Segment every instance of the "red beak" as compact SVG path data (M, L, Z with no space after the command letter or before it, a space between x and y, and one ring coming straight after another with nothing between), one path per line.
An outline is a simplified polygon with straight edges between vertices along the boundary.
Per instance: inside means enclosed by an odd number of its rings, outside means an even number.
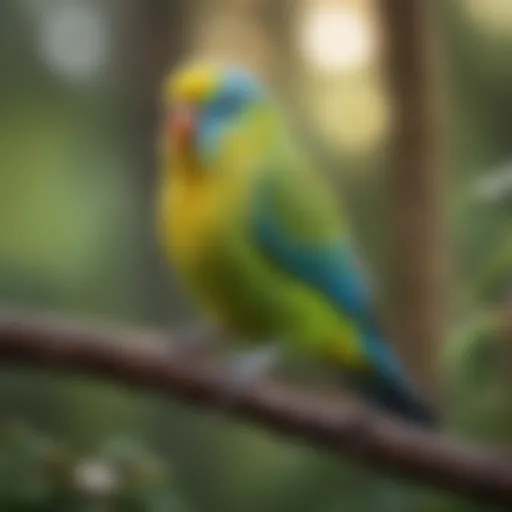
M194 141L196 130L197 121L196 119L196 115L192 107L182 104L174 106L170 115L170 127L171 137L179 146L186 147L190 147Z

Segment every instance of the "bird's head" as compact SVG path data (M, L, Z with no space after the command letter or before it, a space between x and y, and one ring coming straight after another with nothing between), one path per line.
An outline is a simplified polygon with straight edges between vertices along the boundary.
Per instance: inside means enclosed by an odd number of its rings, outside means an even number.
M177 151L190 151L207 159L215 154L227 132L236 129L238 121L265 98L265 88L247 71L239 67L223 64L198 63L186 65L170 75L164 86L164 99L166 106L166 131L173 149Z

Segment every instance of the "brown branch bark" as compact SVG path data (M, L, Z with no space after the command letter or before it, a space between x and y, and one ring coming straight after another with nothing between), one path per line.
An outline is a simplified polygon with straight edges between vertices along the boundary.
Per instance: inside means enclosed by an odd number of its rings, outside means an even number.
M340 454L357 457L374 466L480 500L512 507L512 461L500 455L465 445L447 435L413 429L372 413L356 404L271 382L262 382L239 398L226 412L236 417L257 423L284 435L299 437L314 445L322 446ZM0 316L0 363L30 365L40 368L82 373L102 377L169 396L187 403L222 409L227 393L220 369L211 362L193 360L173 355L169 345L169 337L162 333L126 331L68 323L46 316L4 312Z
M390 98L394 107L394 160L389 173L392 195L394 233L392 270L395 277L396 318L394 335L409 365L422 382L433 388L432 354L437 352L439 342L443 339L446 296L446 261L443 227L441 141L440 76L440 60L436 45L435 2L424 0L379 0L379 4L386 51Z

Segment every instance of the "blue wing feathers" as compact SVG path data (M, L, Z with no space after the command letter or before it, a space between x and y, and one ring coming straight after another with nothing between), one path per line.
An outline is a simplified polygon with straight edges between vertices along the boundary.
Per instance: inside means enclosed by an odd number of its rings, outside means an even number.
M291 242L283 229L279 227L270 215L258 215L256 222L256 231L258 240L262 249L301 280L305 281L336 301L348 315L354 318L363 319L368 313L369 302L366 293L366 287L362 278L351 271L349 250L338 243L327 247L323 246L318 248L300 246Z
M260 208L254 218L253 229L261 250L277 265L295 278L306 283L323 294L336 307L356 323L361 331L366 355L372 363L374 371L369 374L353 376L358 388L365 398L371 402L419 424L433 426L435 421L428 407L424 405L414 391L399 361L389 347L378 326L372 310L372 302L365 278L361 272L349 245L341 240L333 240L317 246L297 242L291 239L286 230L280 226L271 209Z
M258 215L255 226L258 240L261 248L275 262L297 279L307 283L321 293L354 322L358 324L363 333L363 339L368 357L379 366L385 366L389 373L401 374L400 365L379 334L377 324L373 315L371 302L366 282L356 266L349 247L341 242L316 248L293 243L270 215Z

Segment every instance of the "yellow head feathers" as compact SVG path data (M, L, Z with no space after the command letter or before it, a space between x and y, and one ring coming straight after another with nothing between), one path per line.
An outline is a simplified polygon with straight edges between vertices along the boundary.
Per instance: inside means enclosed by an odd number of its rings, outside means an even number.
M222 71L218 65L201 63L187 65L174 72L169 76L164 85L164 101L167 103L181 102L197 104L203 103L212 98L219 89L222 75Z

